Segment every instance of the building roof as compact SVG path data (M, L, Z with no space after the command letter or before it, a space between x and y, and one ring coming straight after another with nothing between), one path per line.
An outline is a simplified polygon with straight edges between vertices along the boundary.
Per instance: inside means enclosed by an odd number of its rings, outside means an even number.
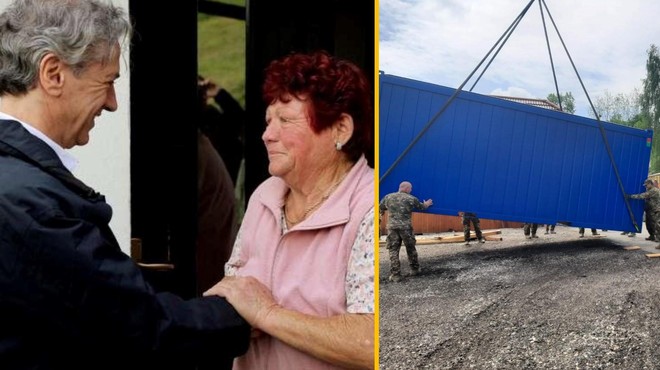
M558 105L547 100L543 99L524 98L518 97L503 96L495 95L491 95L491 96L498 98L516 102L525 104L539 107L554 110L561 111Z

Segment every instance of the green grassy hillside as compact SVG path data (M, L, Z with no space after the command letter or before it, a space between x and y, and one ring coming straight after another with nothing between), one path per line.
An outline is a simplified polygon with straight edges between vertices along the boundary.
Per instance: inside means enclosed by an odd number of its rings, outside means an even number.
M228 91L245 107L245 21L203 14L198 14L198 70L201 75L210 78ZM245 6L245 0L224 0L223 3Z

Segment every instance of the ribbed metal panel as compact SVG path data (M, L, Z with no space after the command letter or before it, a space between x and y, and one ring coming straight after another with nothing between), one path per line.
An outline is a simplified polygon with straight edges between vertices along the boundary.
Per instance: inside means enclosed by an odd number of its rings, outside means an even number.
M427 211L436 214L454 215L460 210L474 212L482 218L525 222L548 223L560 222L575 226L632 231L634 227L596 120L468 92L461 92L423 136L380 183L380 195L396 191L400 182L405 180L413 182L413 194L424 199L433 198L435 204ZM454 89L390 75L380 74L380 178L456 90ZM652 132L604 122L605 131L626 193L638 193L644 190L642 184L648 173ZM642 224L643 200L630 200L632 212L638 226Z

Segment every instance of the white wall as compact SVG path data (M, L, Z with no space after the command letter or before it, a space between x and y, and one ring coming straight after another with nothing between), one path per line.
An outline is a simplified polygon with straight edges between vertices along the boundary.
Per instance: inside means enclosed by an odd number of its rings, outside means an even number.
M130 157L129 76L128 49L126 49L123 56L121 76L116 83L117 96L119 109L115 112L105 112L96 121L95 127L90 134L90 142L83 147L76 147L70 151L80 162L79 166L74 175L91 187L105 196L107 202L113 207L113 217L111 223L111 227L123 251L128 254L130 250ZM122 7L128 12L128 0L112 0L112 3ZM12 1L8 0L0 0L0 9L3 9Z

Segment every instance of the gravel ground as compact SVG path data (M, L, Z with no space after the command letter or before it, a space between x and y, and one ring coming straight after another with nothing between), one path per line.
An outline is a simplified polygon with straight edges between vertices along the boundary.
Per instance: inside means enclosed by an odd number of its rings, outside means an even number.
M631 238L614 231L600 232L602 236L591 236L588 228L585 238L579 239L577 228L557 226L557 234L546 235L540 230L539 239L526 240L521 229L502 229L503 240L465 246L459 243L427 245L418 245L418 250L422 273L418 276L409 276L399 283L388 282L389 264L387 249L380 246L380 369L660 369L660 258L648 258L645 254L660 252L654 248L657 243L643 240L649 234L643 233ZM409 270L404 246L400 255L404 276ZM640 246L641 250L625 250L624 246Z

